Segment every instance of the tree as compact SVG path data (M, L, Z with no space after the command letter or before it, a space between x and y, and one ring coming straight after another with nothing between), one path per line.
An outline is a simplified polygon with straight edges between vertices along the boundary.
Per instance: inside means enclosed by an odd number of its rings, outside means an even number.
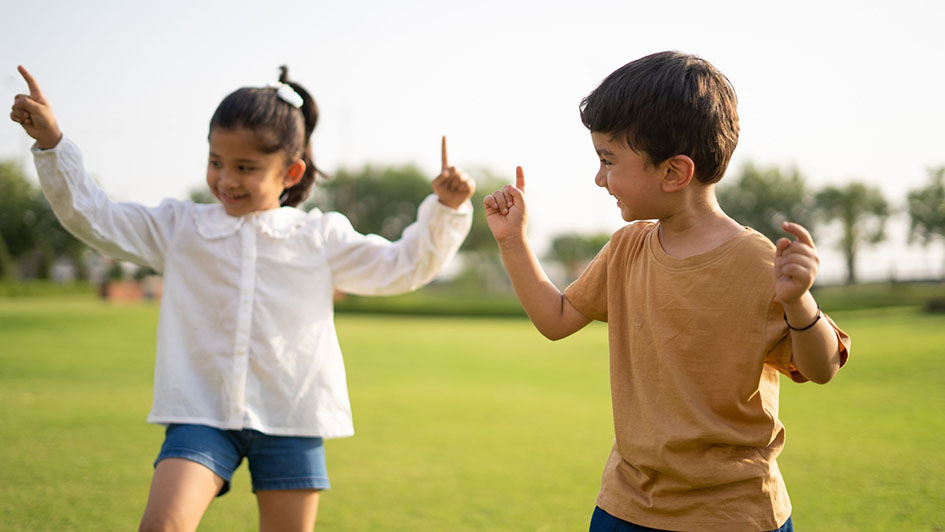
M35 217L34 206L35 193L31 184L27 181L19 164L12 161L0 162L0 268L2 277L9 277L13 275L14 259L22 255L33 247L30 226Z
M783 170L777 167L762 168L748 162L742 169L740 174L733 182L727 183L723 180L717 190L720 205L724 212L740 223L749 226L775 241L785 234L780 225L784 221L794 221L813 231L814 207L803 176L794 167Z
M839 242L839 248L846 258L847 277L846 284L856 283L855 261L858 250L863 245L873 245L885 239L885 222L891 212L889 206L880 189L858 182L853 182L843 187L827 186L816 194L816 204L821 217L828 222L836 220L840 222L842 230L842 236Z
M927 186L910 191L907 196L907 206L911 222L910 221L909 239L910 243L917 239L921 240L922 244L927 246L933 239L945 240L945 165L937 168L929 169L929 182ZM945 281L945 267L943 267L942 278Z
M25 178L19 164L10 161L0 163L0 277L5 278L12 276L14 267L14 258L30 247L28 236L28 222L32 206L32 200L33 194L29 183Z
M601 249L610 240L610 235L606 233L589 235L576 233L565 233L554 236L551 242L551 247L548 254L549 258L561 264L565 271L566 279L569 283L578 277L585 266Z
M82 266L81 255L85 247L62 227L56 218L49 204L38 188L27 180L21 166L15 162L0 162L0 277L12 277L15 263L30 263L38 277L48 277L50 266L56 256L68 256L80 270Z

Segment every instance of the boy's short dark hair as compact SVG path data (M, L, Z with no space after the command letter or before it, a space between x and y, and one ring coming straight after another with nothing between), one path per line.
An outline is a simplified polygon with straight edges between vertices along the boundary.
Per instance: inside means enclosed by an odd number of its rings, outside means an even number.
M590 131L609 134L616 139L622 138L631 149L646 156L653 166L680 153L689 157L695 162L695 177L704 184L719 182L725 172L737 143L739 129L736 94L729 80L709 62L693 55L672 51L667 51L650 55L631 62L613 72L581 102L581 120Z

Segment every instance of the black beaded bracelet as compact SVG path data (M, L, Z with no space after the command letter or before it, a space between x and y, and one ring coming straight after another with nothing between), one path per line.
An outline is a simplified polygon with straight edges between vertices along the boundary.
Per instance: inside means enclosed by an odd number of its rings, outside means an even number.
M783 318L788 328L793 331L804 331L809 329L813 327L820 319L822 315L821 309L818 304L817 309L817 315L811 323L805 327L801 328L796 328L790 325L784 312Z

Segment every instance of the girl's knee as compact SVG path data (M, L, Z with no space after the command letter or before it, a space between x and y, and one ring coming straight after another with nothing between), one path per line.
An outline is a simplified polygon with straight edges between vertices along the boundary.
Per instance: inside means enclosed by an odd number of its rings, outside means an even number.
M146 511L139 526L139 532L174 532L191 531L196 529L196 524L189 524L187 519L180 515L176 515L171 512L162 512Z

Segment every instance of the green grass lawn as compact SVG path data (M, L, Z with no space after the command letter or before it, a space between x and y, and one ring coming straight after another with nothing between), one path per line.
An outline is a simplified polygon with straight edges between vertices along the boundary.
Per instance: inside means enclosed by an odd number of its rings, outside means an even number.
M342 315L336 320L346 361L357 436L326 443L333 489L322 494L318 530L585 531L597 491L600 471L612 441L606 353L606 328L599 323L557 344L544 340L525 320ZM0 299L0 443L0 530L134 530L144 506L155 456L163 437L161 428L144 423L150 406L156 305L106 305L84 296ZM783 384L781 416L788 428L787 445L780 461L794 504L794 520L799 530L945 530L945 377L945 316L903 309L836 312L832 316L853 336L854 352L848 366L828 386ZM235 477L233 491L212 504L200 530L256 530L256 509L244 465Z

